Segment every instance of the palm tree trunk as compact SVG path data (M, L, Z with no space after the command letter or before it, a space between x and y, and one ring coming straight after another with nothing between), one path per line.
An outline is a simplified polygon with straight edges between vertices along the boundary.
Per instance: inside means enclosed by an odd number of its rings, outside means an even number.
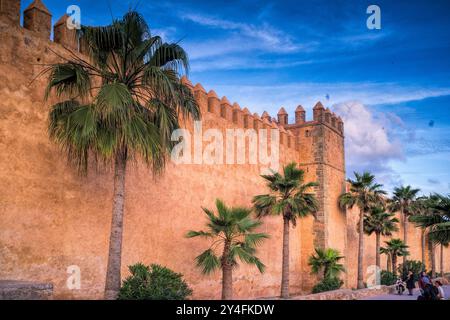
M222 261L222 300L231 300L233 295L232 286L233 283L232 278L232 266L229 261L228 256L229 256L230 244L227 242L225 242Z
M364 287L363 272L363 262L364 240L364 214L362 210L360 210L359 225L359 233L358 254L358 260L357 281L357 289L363 289Z
M391 268L392 266L392 261L391 256L389 253L387 256L387 271L392 272Z
M392 256L392 272L395 276L397 273L397 256L398 255L394 254Z
M289 230L290 226L289 219L283 216L283 241L282 264L282 269L281 292L281 298L289 298Z
M440 276L443 277L444 275L444 262L443 257L444 251L444 247L441 243L440 248Z
M426 230L422 229L421 234L421 250L422 262L426 270L426 261L425 252L426 242L425 231Z
M376 265L379 270L381 267L380 250L380 245L381 235L380 233L376 233Z
M430 253L430 262L431 266L432 278L435 278L436 276L436 269L435 254L434 245L432 241L428 238L429 249Z
M403 241L406 246L408 243L408 220L406 215L402 207L402 214L404 221L404 239ZM406 265L407 257L405 254L403 257L403 265Z
M114 190L111 229L109 247L109 253L107 267L106 280L104 296L105 299L110 300L116 299L121 285L121 263L122 243L123 223L123 219L125 195L126 156L122 155L117 155L115 161Z

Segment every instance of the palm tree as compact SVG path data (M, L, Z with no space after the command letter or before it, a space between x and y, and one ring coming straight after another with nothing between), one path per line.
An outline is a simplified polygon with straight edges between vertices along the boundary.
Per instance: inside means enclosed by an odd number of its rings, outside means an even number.
M447 246L450 242L450 197L434 194L429 197L428 203L428 210L427 214L421 215L414 215L409 219L417 226L428 231L428 236L432 268L432 275L434 278L436 274L434 248L436 244L441 244L441 271L442 273L443 259L442 261L443 253L442 246Z
M399 222L393 213L389 213L385 212L384 208L380 207L373 207L369 213L365 214L364 219L364 230L366 234L370 235L375 232L376 238L376 264L379 269L380 267L380 246L381 236L391 236L393 231L394 232L398 230L397 223Z
M296 167L296 163L290 163L283 168L283 175L274 172L270 175L261 175L268 183L267 185L271 192L270 194L266 194L258 195L253 198L254 207L258 218L270 215L281 215L283 219L283 239L282 262L281 298L289 298L289 231L291 222L295 228L297 218L301 218L318 211L318 203L314 194L308 191L318 184L314 182L304 183L304 171Z
M389 252L389 254L391 259L392 267L392 271L395 275L396 274L397 264L397 257L409 255L409 253L407 250L408 246L405 245L402 240L398 239L392 239L388 241L385 241L386 247L382 249L385 252Z
M408 217L413 214L412 210L411 205L416 198L418 193L420 192L420 189L413 189L410 185L404 186L394 188L393 196L390 202L390 208L391 212L395 212L399 211L402 218L404 230L404 237L403 241L406 246L408 243ZM405 266L407 257L403 255L403 263Z
M383 196L387 193L381 189L382 185L375 182L375 176L366 171L362 175L355 172L355 180L348 179L350 186L350 191L341 195L339 198L339 204L342 209L348 208L352 208L356 205L359 209L359 230L358 253L358 275L357 288L360 289L364 288L363 273L363 259L364 237L364 215L369 212L372 207L381 203L383 203Z
M255 265L262 274L265 268L264 264L255 256L256 248L268 235L264 233L254 233L254 230L261 225L260 221L251 219L250 215L253 210L239 207L233 208L227 207L221 200L217 199L216 206L218 214L216 215L210 209L202 208L208 218L208 231L189 231L186 236L189 238L196 237L203 237L212 240L211 247L196 257L197 266L201 268L204 274L209 274L217 269L222 268L222 300L228 300L232 299L232 270L238 265L237 257L244 263ZM221 256L216 252L223 248Z
M110 25L102 27L91 27L83 26L80 32L89 53L89 61L68 50L69 59L62 58L63 62L48 66L42 73L49 73L49 80L46 92L46 99L53 92L60 101L51 107L49 118L49 135L67 154L70 161L78 168L80 173L85 174L91 162L99 162L114 166L114 187L111 229L105 288L105 299L113 299L117 297L121 281L121 262L126 166L128 160L140 158L152 168L154 173L160 173L164 166L165 156L172 146L170 139L171 132L179 127L178 116L199 118L199 108L189 88L181 83L180 72L188 69L188 57L179 45L163 43L159 36L151 36L149 28L141 15L131 10L121 19L116 20Z
M331 278L337 278L341 272L346 271L343 265L338 262L345 257L341 256L338 250L330 248L325 249L319 248L315 248L315 254L309 257L308 265L311 266L312 272L314 274L318 274L322 270L324 279Z

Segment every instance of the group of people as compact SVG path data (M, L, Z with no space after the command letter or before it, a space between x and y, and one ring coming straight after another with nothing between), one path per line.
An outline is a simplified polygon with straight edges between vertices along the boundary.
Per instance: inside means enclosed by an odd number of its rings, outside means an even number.
M419 295L418 300L446 300L445 292L441 282L437 280L433 282L430 278L426 273L423 271L419 274L418 285L421 294ZM402 295L405 290L408 289L408 295L412 296L416 285L415 274L411 271L409 271L407 277L404 279L398 278L396 282L396 289L398 294Z

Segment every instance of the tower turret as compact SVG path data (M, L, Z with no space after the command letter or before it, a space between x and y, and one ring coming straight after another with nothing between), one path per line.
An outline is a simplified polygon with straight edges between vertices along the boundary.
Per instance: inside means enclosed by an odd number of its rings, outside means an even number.
M41 36L48 39L50 38L51 28L51 20L52 16L50 12L42 2L41 0L35 0L24 10L24 27L29 30L34 31Z
M78 50L77 34L75 29L69 29L67 25L67 21L70 17L65 13L56 23L54 26L54 42L62 45L70 49L74 50Z
M320 101L314 106L313 111L313 115L314 121L321 122L325 121L324 120L324 115L325 109L321 102Z
M288 114L284 108L282 107L281 107L277 115L278 117L278 123L283 126L288 124Z
M304 108L300 105L296 107L295 114L295 123L297 124L301 124L305 123L306 119L306 113Z
M0 20L3 20L10 24L18 26L20 25L20 13L21 1L19 0L0 0Z

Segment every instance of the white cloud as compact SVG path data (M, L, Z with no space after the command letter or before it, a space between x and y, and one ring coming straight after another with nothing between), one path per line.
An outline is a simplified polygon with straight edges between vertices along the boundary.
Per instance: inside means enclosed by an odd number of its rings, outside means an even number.
M333 106L333 110L343 118L345 125L345 131L347 147L350 163L360 164L363 163L384 163L391 159L403 159L403 149L400 141L389 135L389 129L391 125L388 117L374 115L368 107L358 102L347 102L338 104Z
M345 127L346 161L348 176L352 176L353 171L359 172L368 171L376 175L377 181L385 185L387 189L392 189L392 187L402 183L402 177L391 168L391 161L406 161L404 154L403 144L395 134L392 128L400 124L404 126L403 122L395 114L375 113L368 107L359 102L347 102L334 105L332 109L343 118Z
M205 15L203 14L184 14L180 17L200 25L208 27L231 31L235 31L239 34L240 41L236 41L236 46L248 46L250 43L250 46L268 51L287 52L294 52L305 48L305 45L297 45L293 40L291 36L282 31L277 29L266 23L259 25L237 22ZM220 45L219 41L216 43L223 49L227 50L227 46ZM246 42L243 40L252 41L252 43Z

